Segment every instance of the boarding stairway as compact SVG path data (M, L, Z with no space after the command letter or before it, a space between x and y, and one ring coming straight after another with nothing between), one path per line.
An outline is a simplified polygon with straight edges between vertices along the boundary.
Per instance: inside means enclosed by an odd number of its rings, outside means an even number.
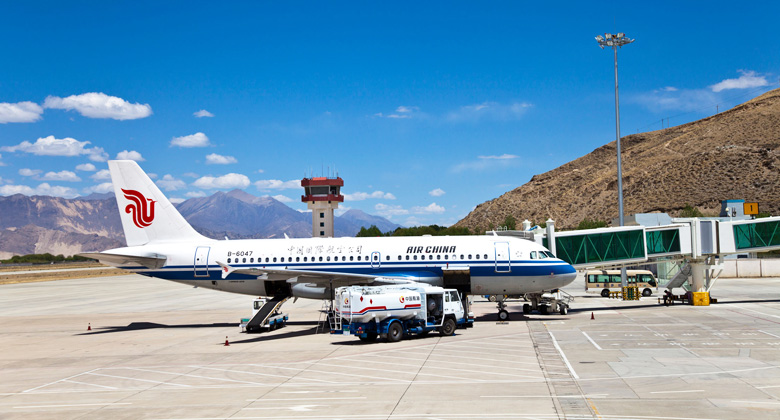
M315 333L316 334L324 332L328 332L335 330L342 330L341 316L336 316L334 308L334 300L325 300L320 311L320 316Z
M690 264L685 264L680 270L664 287L670 290L679 287L683 287L683 284L687 282L692 275L692 268Z
M253 331L258 329L266 323L271 316L278 312L279 308L292 296L286 295L278 295L266 302L258 311L246 325L246 331Z

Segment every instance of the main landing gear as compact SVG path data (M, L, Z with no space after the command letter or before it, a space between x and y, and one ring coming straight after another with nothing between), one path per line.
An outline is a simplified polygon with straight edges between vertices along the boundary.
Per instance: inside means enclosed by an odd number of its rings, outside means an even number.
M506 309L506 304L502 299L497 301L498 315L498 319L501 321L505 321L509 320L509 314L507 310Z

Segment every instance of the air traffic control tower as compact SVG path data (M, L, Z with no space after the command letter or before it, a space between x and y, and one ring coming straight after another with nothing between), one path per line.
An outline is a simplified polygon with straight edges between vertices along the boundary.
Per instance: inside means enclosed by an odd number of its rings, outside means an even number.
M338 203L343 202L345 198L340 193L340 189L343 185L343 180L338 176L334 178L328 177L322 177L302 178L301 185L305 190L305 195L301 196L301 201L307 203L308 208L312 211L312 224L313 228L312 233L313 237L334 237L334 210L338 208Z

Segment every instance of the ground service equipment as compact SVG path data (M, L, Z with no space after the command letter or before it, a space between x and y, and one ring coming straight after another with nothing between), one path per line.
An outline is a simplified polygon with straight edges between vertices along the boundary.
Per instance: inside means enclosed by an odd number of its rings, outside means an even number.
M282 305L287 299L287 297L281 297L269 300L264 298L258 298L253 300L253 314L252 318L242 318L240 325L242 331L249 332L258 332L262 330L266 330L271 331L275 329L284 327L288 318L287 314L281 313L280 309Z
M405 285L371 286L356 286L342 287L335 289L333 318L331 322L331 333L357 335L362 341L373 342L379 337L384 337L390 342L400 341L404 336L417 335L424 336L433 331L437 331L443 336L452 335L456 328L467 328L473 326L474 314L466 312L459 292L455 289L446 289L434 286L411 284Z

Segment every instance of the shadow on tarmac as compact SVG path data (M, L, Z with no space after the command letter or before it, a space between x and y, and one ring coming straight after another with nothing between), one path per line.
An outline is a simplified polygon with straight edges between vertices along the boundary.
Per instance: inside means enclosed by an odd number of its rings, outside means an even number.
M93 331L81 333L76 335L91 335L111 333L153 329L170 329L193 328L219 328L234 327L238 325L235 323L223 323L201 324L192 324L170 325L147 322L134 322L124 326L100 327L95 327Z

